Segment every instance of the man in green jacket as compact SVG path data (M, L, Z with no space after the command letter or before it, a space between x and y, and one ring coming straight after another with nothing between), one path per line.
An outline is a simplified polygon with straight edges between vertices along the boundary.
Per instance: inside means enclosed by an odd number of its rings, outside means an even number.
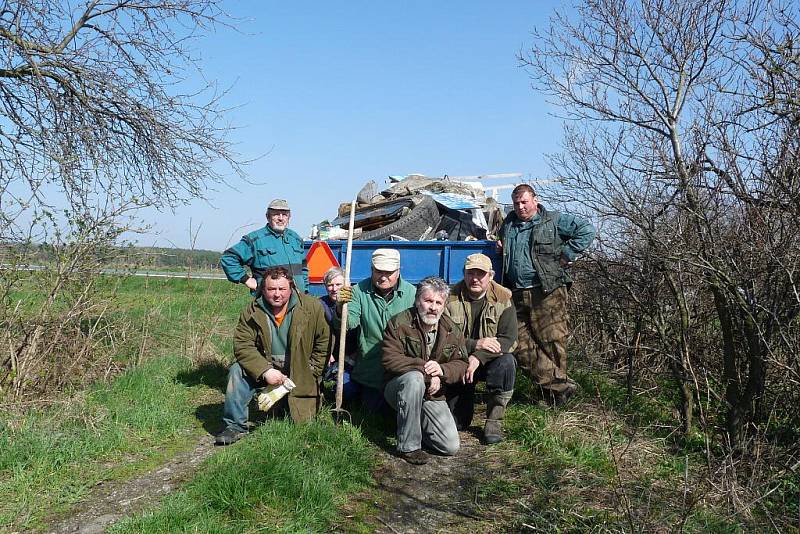
M400 252L395 249L376 249L371 256L371 276L352 287L341 288L337 304L348 302L348 329L359 328L358 341L358 355L351 376L354 394L359 396L362 404L371 412L376 412L384 406L383 393L383 368L381 362L381 346L384 330L390 318L413 305L415 288L400 277Z
M506 218L500 230L500 243L503 253L503 285L512 290L518 325L518 345L515 355L518 363L541 389L545 398L560 406L576 391L577 385L567 376L567 340L568 336L567 291L572 282L567 270L577 256L589 247L596 231L590 222L575 215L546 210L539 202L535 192L529 184L520 184L512 191L513 211Z
M250 289L254 297L258 294L257 289L266 268L273 266L282 266L291 272L296 286L301 293L305 293L308 286L307 269L302 238L295 232L288 228L291 213L287 200L276 199L270 202L266 213L267 225L246 235L235 245L227 249L221 257L220 264L228 280L235 283L241 283ZM246 267L250 269L251 273L247 272Z
M217 445L226 445L236 442L246 434L249 415L248 405L257 391L263 388L270 389L284 384L288 377L295 386L272 410L279 413L287 410L296 423L313 418L320 406L320 380L329 350L329 329L322 306L316 298L298 293L294 285L291 273L284 267L271 267L265 270L261 294L242 311L234 335L234 354L237 361L229 368L223 419L226 427L216 438Z
M467 356L463 337L457 326L447 317L443 315L449 292L448 284L439 277L428 277L421 281L416 292L414 306L391 319L386 328L382 345L382 361L385 372L385 399L397 412L397 451L402 458L413 464L427 464L428 455L422 450L423 446L443 455L453 455L459 450L460 442L455 421L445 400L450 387L460 382L467 369Z
M516 346L518 332L515 309L511 298L512 292L492 280L495 273L490 258L483 254L473 254L467 257L464 267L464 279L454 286L447 303L447 314L464 335L470 363L462 380L463 384L456 384L448 400L459 430L469 428L474 412L475 382L486 381L486 420L482 437L485 444L494 444L503 440L502 425L506 406L512 398L515 380L516 366L512 352Z

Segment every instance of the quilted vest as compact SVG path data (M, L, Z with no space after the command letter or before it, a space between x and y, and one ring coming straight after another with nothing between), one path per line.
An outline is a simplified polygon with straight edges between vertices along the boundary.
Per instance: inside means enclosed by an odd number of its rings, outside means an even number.
M547 294L562 286L571 286L572 280L568 273L562 268L560 263L563 246L563 242L557 231L559 212L546 210L543 206L539 204L540 221L535 224L530 232L530 240L529 244L533 266L540 280L543 292ZM505 224L511 224L511 218L517 219L513 212ZM504 252L504 271L507 258Z

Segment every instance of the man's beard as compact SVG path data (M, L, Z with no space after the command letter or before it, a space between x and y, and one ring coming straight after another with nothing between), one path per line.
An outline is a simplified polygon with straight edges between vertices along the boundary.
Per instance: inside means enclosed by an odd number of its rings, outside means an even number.
M422 310L418 305L417 310L419 316L422 323L428 326L436 326L438 323L444 310L436 314L429 315Z

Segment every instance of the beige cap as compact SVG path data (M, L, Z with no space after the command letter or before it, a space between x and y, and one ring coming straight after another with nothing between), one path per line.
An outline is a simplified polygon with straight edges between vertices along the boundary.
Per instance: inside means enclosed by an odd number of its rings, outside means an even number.
M400 252L395 249L381 248L375 250L372 255L372 266L376 269L383 271L394 271L400 269Z
M282 210L291 211L287 201L283 199L275 199L270 202L266 210L274 209L272 210Z
M493 269L492 263L489 257L483 254L477 253L468 256L465 263L464 268L465 271L471 269L479 269L486 272L492 271Z

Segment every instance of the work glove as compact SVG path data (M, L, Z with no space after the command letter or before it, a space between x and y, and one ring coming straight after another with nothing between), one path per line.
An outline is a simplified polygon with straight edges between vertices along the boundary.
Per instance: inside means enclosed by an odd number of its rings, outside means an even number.
M259 408L260 409L265 412L272 408L278 401L290 391L296 387L292 379L286 378L282 384L268 391L263 392L259 394L257 399Z
M352 286L344 286L339 289L338 294L337 303L340 305L351 302L352 300Z

